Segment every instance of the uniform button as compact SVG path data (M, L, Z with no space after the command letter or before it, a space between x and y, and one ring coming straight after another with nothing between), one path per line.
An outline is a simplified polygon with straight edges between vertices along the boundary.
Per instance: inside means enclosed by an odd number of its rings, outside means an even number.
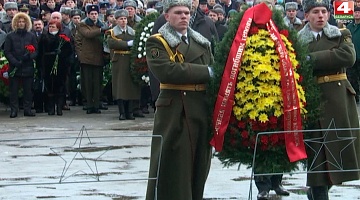
M186 92L184 92L183 95L186 96Z
M338 82L338 86L341 86L341 84L342 83Z

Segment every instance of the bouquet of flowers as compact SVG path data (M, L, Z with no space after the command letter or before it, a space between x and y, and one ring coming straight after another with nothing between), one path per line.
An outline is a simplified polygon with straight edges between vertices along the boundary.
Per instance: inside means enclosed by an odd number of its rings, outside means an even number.
M306 158L306 154L301 132L292 133L291 130L300 130L304 128L311 128L311 124L318 115L317 108L319 104L318 89L313 82L312 69L306 58L306 49L297 42L297 36L295 32L289 31L282 21L280 14L276 12L272 13L265 4L260 4L235 17L225 38L217 45L215 57L216 61L214 68L216 76L212 85L211 90L215 96L219 95L216 102L213 119L214 133L211 143L219 153L217 155L224 165L228 166L239 162L252 168L255 144L257 147L256 160L262 162L256 162L255 171L265 173L291 171L297 168L297 161ZM280 133L260 136L256 144L257 133L265 132L284 131L290 131L286 134ZM289 153L288 148L296 149L296 155ZM228 110L220 110L226 105L230 105ZM233 52L233 47L235 42L239 43ZM216 89L221 81L220 90ZM227 83L223 89L223 82ZM229 59L231 64L228 69ZM225 79L229 74L229 80Z
M148 73L148 68L146 58L146 50L145 45L147 40L150 36L154 25L154 21L158 18L159 14L160 13L153 13L149 15L148 15L144 18L141 21L136 27L135 32L134 46L132 47L131 54L131 64L130 68L132 76L134 82L140 85L150 85Z
M0 102L3 103L8 104L9 102L9 75L6 76L5 74L7 73L9 69L9 65L7 60L3 53L3 51L0 51L0 89Z
M30 54L35 52L35 47L32 45L26 45L25 48L27 52L26 54ZM16 67L10 72L9 76L10 74L10 77L14 77L15 74L17 70L17 67Z
M57 51L61 51L60 50L64 44L66 42L70 42L70 38L68 37L64 34L59 34L59 40L60 38L59 44L57 50ZM56 54L55 60L50 74L57 75L58 64L59 58L59 54Z

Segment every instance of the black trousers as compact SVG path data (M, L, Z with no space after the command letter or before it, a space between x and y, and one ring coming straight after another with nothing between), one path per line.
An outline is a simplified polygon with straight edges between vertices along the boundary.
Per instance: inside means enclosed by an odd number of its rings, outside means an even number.
M283 175L268 175L264 176L255 176L254 178L256 187L258 188L259 192L265 191L269 192L269 191L278 187L281 185Z
M87 103L87 108L94 108L98 109L100 104L100 93L102 84L103 72L103 68L102 66L98 66L86 64L81 64L82 71L81 78L84 82L83 81L85 88L85 95Z
M19 86L22 85L23 91L23 103L24 111L30 111L31 109L33 97L32 91L33 77L19 77L15 76L9 78L10 83L9 84L9 89L10 107L12 111L16 111L16 113L19 109L19 99L18 95L19 91Z

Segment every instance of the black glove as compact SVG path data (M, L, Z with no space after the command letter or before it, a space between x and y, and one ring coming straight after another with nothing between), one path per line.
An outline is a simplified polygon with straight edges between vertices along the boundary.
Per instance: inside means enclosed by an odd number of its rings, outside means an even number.
M101 27L101 32L104 33L110 29L109 27Z
M61 50L59 49L55 49L54 51L56 55L59 55L61 52Z

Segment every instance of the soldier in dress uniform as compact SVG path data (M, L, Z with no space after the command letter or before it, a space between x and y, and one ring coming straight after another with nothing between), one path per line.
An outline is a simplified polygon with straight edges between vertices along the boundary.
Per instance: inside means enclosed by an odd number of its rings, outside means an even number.
M318 124L320 129L335 128L359 128L359 122L356 103L354 98L355 92L348 80L346 74L346 68L351 67L355 61L355 50L352 42L350 30L344 29L340 29L328 23L330 8L330 4L329 0L303 0L303 6L305 13L305 17L308 22L298 34L301 41L308 46L309 52L308 59L311 59L313 64L313 74L317 77L317 81L320 91L321 110ZM349 171L359 169L358 164L360 152L358 151L359 145L359 131L337 131L327 132L323 132L317 132L306 134L312 139L323 139L320 141L308 142L309 148L307 149L308 159L308 170L312 172L307 174L307 185L311 187L308 192L308 198L311 200L329 200L328 191L332 185L340 185L345 182L359 179L359 171ZM357 137L358 139L354 141L341 139L338 137L345 138ZM337 172L314 172L321 171L329 171L331 170L340 170ZM341 163L340 167L332 163Z
M146 56L149 68L160 82L160 93L156 103L156 108L153 135L161 135L163 139L162 149L159 138L153 138L151 146L151 156L149 178L156 178L158 166L160 168L158 180L149 180L147 189L146 200L156 199L161 200L202 200L204 189L210 166L211 156L211 149L208 136L209 127L208 120L209 112L206 91L206 85L211 79L212 70L210 66L213 62L213 57L211 51L211 43L203 36L189 27L192 0L163 0L166 23L158 30L159 34L152 35L146 42ZM159 157L161 165L159 166Z
M134 83L131 77L130 70L130 61L131 53L130 49L133 45L133 41L135 34L134 30L130 27L127 24L128 11L123 9L115 11L116 26L107 33L109 33L107 38L108 44L110 51L110 56L112 64L112 90L113 96L117 101L118 106L119 110L119 120L123 120L127 119L134 120L132 105L134 101L140 99L140 87Z

